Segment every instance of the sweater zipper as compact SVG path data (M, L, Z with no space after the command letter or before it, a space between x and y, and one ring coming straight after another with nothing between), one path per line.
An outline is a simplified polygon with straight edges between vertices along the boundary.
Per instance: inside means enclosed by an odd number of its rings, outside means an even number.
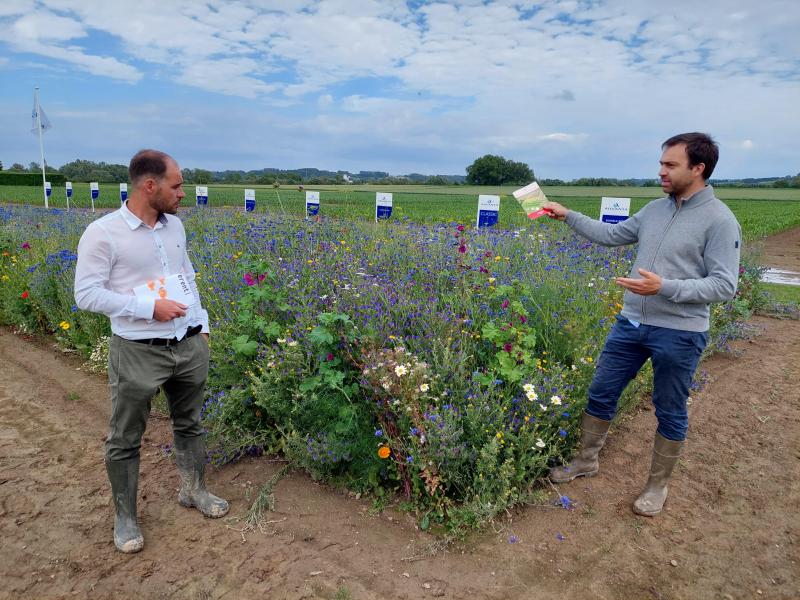
M665 227L659 240L647 270L652 271L661 246L666 235L677 216L681 208L676 204L676 208L672 216ZM647 321L646 311L645 306L648 296L643 296L642 303L642 318L643 322Z

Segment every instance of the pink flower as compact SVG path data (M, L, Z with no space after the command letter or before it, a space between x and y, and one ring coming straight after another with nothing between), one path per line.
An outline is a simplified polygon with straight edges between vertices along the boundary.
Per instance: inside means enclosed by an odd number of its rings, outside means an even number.
M510 353L513 347L514 346L510 343L506 343L503 347L503 350L509 353Z
M332 353L328 353L326 357L326 361L331 361L334 359L334 355Z
M30 243L26 242L24 242L21 246L22 249L30 249L31 247Z
M504 300L501 306L502 309L507 309L510 303L508 299L507 299L505 300Z
M464 254L462 253L466 253L466 246L463 244L458 247L458 252Z
M519 316L521 324L525 324L527 322L527 318L523 315L521 315Z
M259 283L263 282L266 277L266 275L265 273L258 276L258 281Z
M459 232L463 232L465 230L465 226L461 224L460 223L457 227L457 229Z
M243 277L244 282L249 286L253 286L257 283L253 277L250 273L245 273Z

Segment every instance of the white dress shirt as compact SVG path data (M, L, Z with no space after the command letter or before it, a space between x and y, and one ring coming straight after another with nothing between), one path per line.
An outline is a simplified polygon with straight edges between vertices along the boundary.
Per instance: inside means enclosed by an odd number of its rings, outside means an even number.
M94 221L87 228L79 241L75 280L75 298L78 308L110 316L112 333L129 340L153 338L182 338L190 326L202 325L202 333L209 333L208 314L202 307L195 279L195 272L187 253L185 231L181 220L173 215L161 214L154 227L148 227L123 204L121 208ZM186 309L186 316L162 322L153 319L155 299L135 295L133 289L150 281L178 273L185 275L197 302Z

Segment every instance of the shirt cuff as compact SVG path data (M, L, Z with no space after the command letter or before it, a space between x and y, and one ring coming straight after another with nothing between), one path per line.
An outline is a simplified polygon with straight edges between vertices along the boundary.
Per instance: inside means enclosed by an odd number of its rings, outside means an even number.
M155 298L136 297L135 318L147 320L153 320L154 314Z

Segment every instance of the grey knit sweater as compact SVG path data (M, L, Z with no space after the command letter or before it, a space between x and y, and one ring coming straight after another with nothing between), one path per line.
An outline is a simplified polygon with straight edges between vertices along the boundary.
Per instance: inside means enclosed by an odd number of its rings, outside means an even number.
M629 277L640 278L639 267L662 276L662 286L657 295L643 296L625 290L622 317L645 324L689 331L706 331L709 327L709 303L729 300L736 294L741 246L741 228L731 210L715 196L712 186L707 186L684 201L678 209L673 196L653 200L630 218L617 224L607 224L573 211L567 214L566 223L581 235L598 244L612 246L638 243L638 253Z

